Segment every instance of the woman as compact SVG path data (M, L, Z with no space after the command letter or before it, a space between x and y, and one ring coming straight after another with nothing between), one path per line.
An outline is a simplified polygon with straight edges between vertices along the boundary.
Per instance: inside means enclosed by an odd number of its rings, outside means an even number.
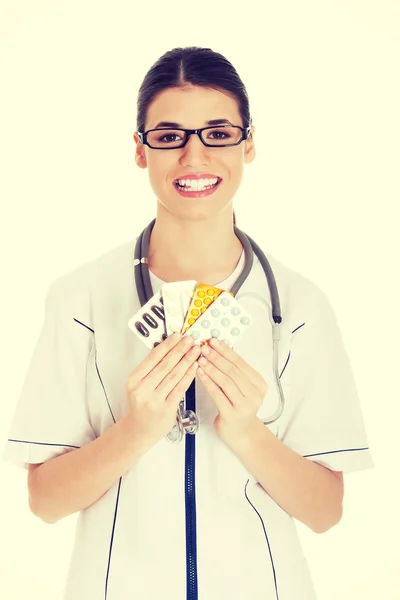
M32 512L48 524L79 511L74 549L64 596L65 600L192 598L312 600L316 597L296 531L294 518L321 534L338 523L342 515L343 473L371 467L372 463L355 384L336 320L328 299L317 286L268 255L280 295L282 314L279 371L286 402L282 417L265 426L276 405L277 394L272 367L271 308L268 285L258 257L236 298L250 312L255 322L233 349L210 341L208 354L172 336L149 351L127 327L128 320L141 309L133 275L135 239L57 279L46 297L46 319L21 393L4 458L28 469L29 502ZM244 249L234 230L233 198L242 180L243 169L256 155L247 92L234 67L223 56L209 49L193 47L170 50L149 70L139 90L135 158L139 168L148 169L150 183L157 198L156 222L150 236L148 266L154 295L164 282L195 280L229 291L244 267ZM196 435L185 435L185 444L171 444L166 437L174 425L180 399L195 388L200 426Z

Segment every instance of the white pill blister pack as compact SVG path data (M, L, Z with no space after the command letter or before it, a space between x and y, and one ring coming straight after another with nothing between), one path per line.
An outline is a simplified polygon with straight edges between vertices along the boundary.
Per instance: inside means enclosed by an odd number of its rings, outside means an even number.
M128 322L128 326L139 339L141 339L147 347L151 349L166 339L167 337L165 326L165 317L162 294L161 288L136 314L132 316Z
M187 331L183 337L190 335L195 339L195 344L200 345L213 337L217 338L226 343L229 347L233 348L235 344L253 322L251 315L248 312L231 294L225 291L221 293L218 297Z
M189 281L173 282L163 284L158 292L129 320L128 325L131 330L144 342L147 347L151 349L163 341L170 335L176 332L181 332L192 297L197 284L196 280L187 280Z
M128 322L128 326L131 330L150 350L175 332L181 332L184 324L197 282L193 280L174 282L163 284L161 288ZM229 292L225 291L218 296L187 330L184 336L192 335L197 345L204 345L212 336L220 339L232 348L252 323L252 317Z
M171 335L174 333L180 333L188 311L197 283L195 280L189 280L187 281L173 282L162 284L162 295L164 306L166 330L167 336Z

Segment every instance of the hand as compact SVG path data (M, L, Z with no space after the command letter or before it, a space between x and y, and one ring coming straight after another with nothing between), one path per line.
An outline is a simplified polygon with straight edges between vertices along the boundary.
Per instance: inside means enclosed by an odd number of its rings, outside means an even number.
M198 359L199 367L197 373L206 390L217 406L219 413L214 421L214 429L219 437L226 443L237 441L239 437L248 435L251 429L258 422L257 413L262 404L268 389L268 385L261 375L247 363L232 349L224 342L211 338L206 345L202 346L202 351L207 361L205 365L202 358ZM204 375L200 374L203 369Z
M126 390L128 402L128 410L126 416L132 427L132 435L136 435L148 441L149 445L153 445L169 433L176 421L176 416L179 403L195 377L197 366L196 360L201 352L199 346L189 347L195 342L191 335L180 340L170 335L167 339L152 349L145 359L135 368L126 380Z

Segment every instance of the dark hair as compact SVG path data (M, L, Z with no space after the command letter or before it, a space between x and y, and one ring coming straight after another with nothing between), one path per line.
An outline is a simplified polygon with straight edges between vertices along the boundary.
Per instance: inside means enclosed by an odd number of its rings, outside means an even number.
M242 127L246 128L252 125L247 91L235 68L225 57L209 48L193 47L176 48L167 52L157 60L147 73L140 87L137 102L137 131L145 131L145 123L150 105L157 95L168 88L183 88L193 85L214 89L225 93L237 101L242 121ZM236 225L236 218L233 210L233 221Z

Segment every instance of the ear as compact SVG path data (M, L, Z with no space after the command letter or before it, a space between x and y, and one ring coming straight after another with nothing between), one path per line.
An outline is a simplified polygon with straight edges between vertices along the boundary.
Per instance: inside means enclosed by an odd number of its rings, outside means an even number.
M147 168L147 164L144 146L140 141L137 132L135 132L133 136L133 138L136 144L135 159L136 164L141 168Z
M251 129L249 136L245 142L245 150L244 159L246 164L247 164L251 163L254 159L256 155L254 139L254 136L255 128L252 124Z

